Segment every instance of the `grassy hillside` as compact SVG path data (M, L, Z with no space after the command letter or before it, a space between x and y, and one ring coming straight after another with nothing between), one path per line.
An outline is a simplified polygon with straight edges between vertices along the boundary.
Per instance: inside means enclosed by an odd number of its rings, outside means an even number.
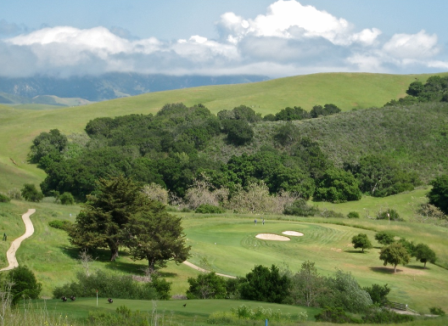
M0 176L9 175L5 178L0 178L0 191L5 191L13 187L20 187L25 181L38 183L43 180L44 174L34 166L27 164L26 156L33 138L41 132L56 128L65 134L76 132L82 132L87 122L94 118L107 116L111 117L134 113L154 113L166 103L184 102L188 105L203 103L215 113L223 109L230 109L241 104L249 105L262 114L275 113L287 106L299 105L309 110L314 104L334 103L346 111L355 108L362 108L382 105L391 99L403 96L410 82L417 79L424 81L431 75L395 75L352 73L326 73L277 79L258 83L203 87L145 94L138 96L107 101L84 106L42 110L17 109L0 104Z

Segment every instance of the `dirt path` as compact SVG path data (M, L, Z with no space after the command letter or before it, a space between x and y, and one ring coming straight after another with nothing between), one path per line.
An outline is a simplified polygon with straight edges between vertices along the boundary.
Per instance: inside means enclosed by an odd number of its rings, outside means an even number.
M2 269L0 271L5 271L13 269L19 266L18 262L16 258L16 252L19 248L23 240L29 238L34 232L34 227L30 219L30 215L32 215L37 210L33 209L29 209L26 213L22 215L22 219L25 225L26 230L24 234L18 238L14 240L11 244L11 246L7 252L7 258L9 266Z
M185 261L182 263L196 270L203 272L210 272L206 270L187 261ZM216 275L217 275L228 278L236 279L236 277L235 276L225 275L227 274L216 273Z

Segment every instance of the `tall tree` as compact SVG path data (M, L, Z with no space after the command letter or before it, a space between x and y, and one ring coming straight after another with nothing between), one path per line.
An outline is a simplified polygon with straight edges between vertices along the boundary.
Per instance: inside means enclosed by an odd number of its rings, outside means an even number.
M181 218L168 214L164 206L157 202L153 202L145 206L145 210L132 216L122 233L126 243L129 248L132 258L136 260L147 259L149 265L150 271L154 271L156 267L165 267L167 261L173 260L177 263L182 263L188 258L191 247L186 245L186 238L181 225Z
M394 273L396 272L396 268L398 264L402 264L404 265L408 263L410 258L409 254L406 248L404 247L399 243L394 243L390 245L381 249L380 256L380 260L384 260L384 265L385 267L388 263L394 266Z
M130 180L122 176L118 176L109 180L103 179L98 180L97 184L98 192L95 196L89 196L88 201L84 208L76 218L76 221L73 227L69 232L70 242L82 248L109 248L111 253L111 261L115 260L118 256L118 252L119 246L123 244L122 231L123 227L128 223L131 217L138 213L146 210L151 205L151 201L141 193L140 187Z

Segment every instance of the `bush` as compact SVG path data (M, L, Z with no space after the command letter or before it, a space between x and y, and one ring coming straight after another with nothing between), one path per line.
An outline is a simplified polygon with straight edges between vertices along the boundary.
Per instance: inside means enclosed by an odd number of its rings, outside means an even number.
M44 197L43 193L38 191L35 186L34 184L24 184L23 188L21 190L21 194L24 199L31 202L40 202Z
M376 309L372 309L369 313L365 315L362 319L364 323L373 323L377 324L394 323L404 323L414 321L415 317L407 315L398 314L389 310L380 309L380 310Z
M10 202L10 198L7 196L1 193L0 194L0 203L6 203Z
M364 287L363 289L369 294L371 298L373 303L382 306L388 303L387 295L389 294L390 290L386 284L383 286L376 284L374 284L370 287Z
M347 215L348 218L358 218L359 220L360 216L358 212L349 212Z
M48 223L50 227L51 227L62 230L67 231L70 229L73 224L69 221L65 220L53 220Z
M336 308L326 307L323 311L316 315L315 316L316 321L321 322L342 323L360 323L360 321L349 316L346 313L342 308Z
M188 278L188 282L190 286L186 293L188 299L223 299L227 297L226 288L226 281L223 277L217 276L215 272L204 274L200 274L195 278Z
M395 235L389 232L385 231L380 231L375 234L375 238L380 244L385 245L389 245L394 242L394 239Z
M224 130L227 134L227 140L232 144L237 146L246 144L250 142L253 138L254 132L252 128L247 121L243 120L223 120L223 124Z
M73 195L69 192L64 192L59 198L60 201L62 205L73 205L75 203Z
M312 206L308 205L305 199L299 199L295 201L289 206L285 207L284 212L282 212L286 215L303 216L303 217L314 216L318 213L319 213L319 209L315 206Z
M405 221L401 218L400 218L398 213L393 209L389 209L383 212L378 212L376 220L382 220L399 221Z
M217 206L212 205L208 204L201 204L195 211L195 213L208 214L220 214L225 212L225 210Z
M170 283L160 280L144 283L140 283L133 280L132 276L118 275L112 275L97 270L95 274L87 275L81 272L77 273L77 281L63 285L54 289L53 294L54 298L59 298L63 296L90 297L96 297L96 289L101 297L109 297L125 299L139 299L143 300L164 299L169 298ZM162 290L162 294L157 292Z
M434 307L430 308L430 313L433 315L445 316L445 311L441 309L443 308L437 307Z
M21 299L37 299L41 291L42 287L41 283L38 283L34 274L28 267L24 266L20 266L15 268L9 273L8 278L10 282L14 283L11 288L12 301L12 305L16 305Z
M327 170L317 183L317 188L314 194L313 200L318 201L327 201L335 203L340 203L348 201L353 201L360 200L362 195L358 187L358 182L352 174L341 169L332 168Z

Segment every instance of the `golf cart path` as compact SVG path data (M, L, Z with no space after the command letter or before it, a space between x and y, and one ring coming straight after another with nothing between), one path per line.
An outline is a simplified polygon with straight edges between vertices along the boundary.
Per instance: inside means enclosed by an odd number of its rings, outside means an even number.
M5 271L13 269L19 266L18 262L16 258L16 252L19 248L23 240L29 238L34 232L34 227L30 219L30 216L35 213L36 209L29 209L26 213L22 215L22 219L25 225L26 230L24 234L18 238L14 240L11 244L11 246L7 252L7 258L9 266L2 269L0 271Z
M206 270L187 261L184 261L183 264L192 268L199 271L204 272L210 272ZM216 273L216 275L217 275L228 278L236 279L236 277L235 276L225 275L227 274Z

